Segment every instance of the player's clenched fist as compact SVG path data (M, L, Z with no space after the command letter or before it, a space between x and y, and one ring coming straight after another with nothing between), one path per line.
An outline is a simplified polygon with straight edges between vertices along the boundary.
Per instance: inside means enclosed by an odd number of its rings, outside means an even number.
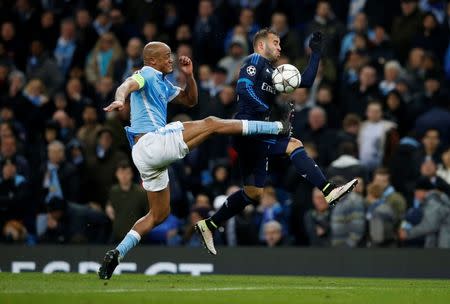
M192 76L193 74L193 66L192 61L189 57L185 56L181 56L180 58L179 56L179 66L181 71L188 76Z

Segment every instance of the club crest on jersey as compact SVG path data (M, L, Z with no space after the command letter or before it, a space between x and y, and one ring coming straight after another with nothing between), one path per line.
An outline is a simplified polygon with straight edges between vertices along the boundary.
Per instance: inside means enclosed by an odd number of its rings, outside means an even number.
M253 76L256 74L256 67L252 65L248 66L246 70L248 75Z

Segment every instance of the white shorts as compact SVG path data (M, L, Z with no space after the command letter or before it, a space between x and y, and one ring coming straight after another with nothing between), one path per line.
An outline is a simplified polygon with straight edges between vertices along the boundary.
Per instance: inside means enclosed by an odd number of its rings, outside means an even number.
M189 149L183 139L182 131L184 130L183 124L179 121L168 124L154 132L149 132L142 136L132 149L132 158L135 165L140 173L144 189L148 191L160 191L167 187L169 180L167 167L175 161L183 158L189 153Z

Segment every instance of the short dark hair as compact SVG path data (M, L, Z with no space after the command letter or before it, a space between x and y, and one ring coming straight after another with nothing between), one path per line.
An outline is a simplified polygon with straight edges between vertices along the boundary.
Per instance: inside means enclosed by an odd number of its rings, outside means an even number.
M122 160L120 161L119 161L116 167L116 170L121 169L128 169L128 168L132 169L132 167L129 161L127 160Z
M261 40L267 38L269 34L272 34L277 36L278 38L279 36L279 35L274 29L270 28L263 28L256 33L253 38L253 48L256 48L257 43Z

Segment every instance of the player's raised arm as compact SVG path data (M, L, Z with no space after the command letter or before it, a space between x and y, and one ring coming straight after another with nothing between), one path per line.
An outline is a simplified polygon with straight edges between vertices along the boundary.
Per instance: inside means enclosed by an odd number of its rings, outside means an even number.
M129 95L131 93L140 89L144 84L144 80L141 75L137 73L130 77L125 80L116 90L115 99L111 104L104 108L104 111L109 112L116 110L120 111L123 110L126 99Z
M302 74L302 79L301 83L299 87L302 88L307 88L311 87L314 82L317 72L319 64L322 51L323 43L323 36L321 32L317 31L312 34L309 43L309 47L311 48L312 52L309 63L305 70Z
M198 102L198 92L197 85L194 78L193 73L193 65L191 59L186 56L181 56L179 59L180 69L186 76L187 82L185 90L180 90L180 92L174 100L175 103L184 105L190 107L195 106Z

